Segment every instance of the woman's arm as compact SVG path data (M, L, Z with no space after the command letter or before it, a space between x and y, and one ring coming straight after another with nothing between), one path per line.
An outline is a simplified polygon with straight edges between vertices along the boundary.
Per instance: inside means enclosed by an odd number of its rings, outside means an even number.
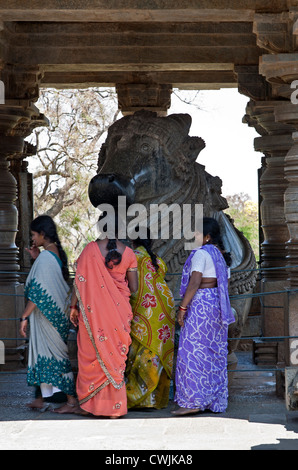
M126 273L126 277L128 282L128 286L131 292L132 293L133 293L137 292L138 288L138 273L137 269L135 270L128 270Z
M28 318L33 311L36 307L36 304L29 300L27 304L21 317L21 324L20 329L19 331L21 336L25 338L28 324Z
M70 311L70 320L72 324L76 327L78 324L78 314L77 303L78 301L75 289L73 289L71 298Z
M71 299L71 306L76 306L77 304L77 300L78 302L77 296L75 290L76 289L73 289Z
M184 318L187 312L186 309L188 305L199 288L201 284L202 278L202 273L197 271L193 271L191 275L190 280L183 299L180 305L181 308L186 310L183 310L179 309L177 317L177 320L180 326L184 326Z

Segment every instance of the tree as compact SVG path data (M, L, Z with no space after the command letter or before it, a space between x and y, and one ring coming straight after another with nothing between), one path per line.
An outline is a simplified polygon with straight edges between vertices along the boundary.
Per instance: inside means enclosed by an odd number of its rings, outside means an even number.
M98 153L108 128L118 117L119 111L115 92L111 89L90 88L82 90L56 90L52 89L42 90L37 105L40 110L49 119L49 126L35 129L30 141L37 146L37 155L29 158L30 168L34 176L34 198L35 216L42 214L47 214L53 217L59 228L59 233L68 254L71 263L75 260L80 251L87 242L94 238L94 226L98 217L96 210L91 206L88 196L88 187L90 179L96 174L97 168Z
M258 213L258 208L257 203L251 201L248 194L242 193L237 194L225 196L229 205L229 208L225 212L229 214L234 221L236 228L241 231L251 244L251 245L257 260L259 257L259 236Z

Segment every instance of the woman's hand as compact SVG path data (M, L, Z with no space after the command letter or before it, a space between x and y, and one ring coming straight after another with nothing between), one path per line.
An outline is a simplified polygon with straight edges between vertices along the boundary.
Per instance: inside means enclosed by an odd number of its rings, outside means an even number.
M183 311L179 309L178 312L177 317L177 321L180 327L184 327L184 319L187 312L188 311Z
M26 250L31 256L34 260L39 256L40 252L39 248L33 243L32 244L31 248L26 248Z
M77 308L71 308L70 311L70 320L72 324L76 327L78 326L78 316L79 312L78 312Z
M27 333L28 319L24 319L26 320L22 320L21 323L20 327L19 332L22 337L26 338L27 336L26 331Z

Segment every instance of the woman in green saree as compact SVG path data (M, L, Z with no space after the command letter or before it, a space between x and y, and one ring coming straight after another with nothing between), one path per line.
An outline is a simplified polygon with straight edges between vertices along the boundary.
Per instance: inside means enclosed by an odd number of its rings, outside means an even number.
M27 379L28 385L40 387L42 396L36 399L28 406L32 408L43 409L48 405L45 401L60 391L65 393L67 397L67 407L75 410L77 404L73 374L68 355L67 341L69 328L69 320L68 316L70 304L70 294L67 282L68 277L67 258L59 239L55 225L51 217L43 215L33 220L30 227L33 243L30 253L35 260L27 278L25 288L25 297L29 300L21 317L20 335L26 337L27 333L28 319L30 323L30 333ZM39 247L43 247L43 251L39 251Z

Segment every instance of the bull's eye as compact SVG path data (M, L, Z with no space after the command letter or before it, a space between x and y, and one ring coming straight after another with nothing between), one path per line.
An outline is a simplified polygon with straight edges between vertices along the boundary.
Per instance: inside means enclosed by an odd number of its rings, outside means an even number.
M141 148L141 150L145 152L149 152L151 148L149 144L147 143L142 143Z

